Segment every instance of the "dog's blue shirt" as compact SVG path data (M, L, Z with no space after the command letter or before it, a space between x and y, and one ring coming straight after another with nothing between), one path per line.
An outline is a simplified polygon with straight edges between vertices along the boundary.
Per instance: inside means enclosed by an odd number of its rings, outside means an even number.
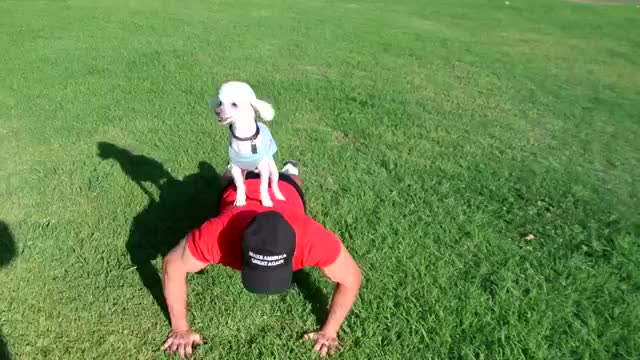
M259 162L266 156L273 157L277 150L277 145L268 128L263 123L257 122L261 136L261 145L258 149L257 153L242 154L238 152L231 147L231 139L229 145L229 154L230 162L244 170L255 170L257 167Z

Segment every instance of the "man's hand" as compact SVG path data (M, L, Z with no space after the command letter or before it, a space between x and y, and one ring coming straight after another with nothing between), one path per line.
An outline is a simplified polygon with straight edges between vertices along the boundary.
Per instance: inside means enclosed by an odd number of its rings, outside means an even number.
M339 343L337 337L337 335L327 334L321 331L306 334L303 339L306 340L310 340L316 342L312 350L320 353L321 357L325 357L328 352L331 356L339 347Z
M162 282L164 295L166 300L173 330L162 347L162 350L167 350L172 354L178 351L182 358L186 354L190 356L195 345L202 344L202 340L198 334L190 329L187 317L187 274L202 270L207 265L196 260L191 254L186 243L187 239L185 238L165 256L163 264L163 273Z
M176 351L180 354L181 358L186 355L187 357L191 356L194 347L203 343L201 338L199 334L192 330L186 330L182 331L171 331L168 336L167 339L161 349L162 350L168 350L170 354L174 354Z

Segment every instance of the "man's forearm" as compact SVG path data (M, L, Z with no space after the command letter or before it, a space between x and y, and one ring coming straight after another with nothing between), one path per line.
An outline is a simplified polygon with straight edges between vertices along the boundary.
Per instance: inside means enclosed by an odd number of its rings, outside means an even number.
M180 331L189 329L187 314L187 272L172 268L170 264L166 264L163 268L163 274L162 283L164 296L166 300L171 322L172 331Z
M322 329L326 334L335 335L337 334L348 313L356 300L359 290L360 285L359 283L352 287L348 287L343 284L337 283L335 288L331 303L328 317Z

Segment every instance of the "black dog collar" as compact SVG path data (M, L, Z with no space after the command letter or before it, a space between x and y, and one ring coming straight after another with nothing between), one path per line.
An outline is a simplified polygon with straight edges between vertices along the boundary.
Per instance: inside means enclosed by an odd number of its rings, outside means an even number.
M260 128L256 122L256 129L255 133L251 136L249 137L240 137L235 134L233 130L233 126L229 124L229 129L232 136L232 137L238 141L251 141L251 149L253 154L257 154L257 149L256 140L260 134Z

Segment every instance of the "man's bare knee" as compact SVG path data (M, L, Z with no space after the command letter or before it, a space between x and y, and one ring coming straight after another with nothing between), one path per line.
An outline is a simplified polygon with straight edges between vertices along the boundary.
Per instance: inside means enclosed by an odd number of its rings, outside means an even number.
M303 184L301 179L300 176L296 175L289 175L289 176L301 189L303 188Z

